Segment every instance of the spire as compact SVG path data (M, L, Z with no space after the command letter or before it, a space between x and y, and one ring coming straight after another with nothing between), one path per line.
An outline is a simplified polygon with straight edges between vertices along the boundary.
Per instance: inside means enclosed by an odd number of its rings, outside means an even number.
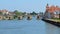
M47 5L48 7L48 4Z
M46 6L46 11L50 10L49 9L48 3Z
M47 3L46 8L49 8L49 5Z

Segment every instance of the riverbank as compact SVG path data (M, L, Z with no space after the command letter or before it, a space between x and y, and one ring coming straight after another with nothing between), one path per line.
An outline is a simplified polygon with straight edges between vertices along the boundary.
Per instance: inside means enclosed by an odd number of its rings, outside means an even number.
M47 19L41 19L46 22L54 25L60 27L60 21L59 20Z

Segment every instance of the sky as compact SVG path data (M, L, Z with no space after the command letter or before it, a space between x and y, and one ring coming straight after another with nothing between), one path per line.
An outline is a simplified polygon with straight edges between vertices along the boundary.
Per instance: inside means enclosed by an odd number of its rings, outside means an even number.
M28 12L29 13L34 11L38 13L39 12L45 12L46 8L47 3L48 4L50 5L54 5L57 6L55 5L60 6L60 0L0 0L0 10L5 9L11 11L18 10L22 12Z

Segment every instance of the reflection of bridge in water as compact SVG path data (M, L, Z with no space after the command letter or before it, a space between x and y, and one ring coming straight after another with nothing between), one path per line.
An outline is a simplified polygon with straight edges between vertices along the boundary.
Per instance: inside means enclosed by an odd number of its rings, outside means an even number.
M60 34L60 28L51 24L45 22L41 20L36 20L36 17L32 17L32 19L31 20L27 20L27 18L25 18L21 20L0 20L0 34Z
M4 20L0 20L0 34L60 34L60 28L51 24L45 22L41 20L42 18L42 17L38 15L39 16L34 16L28 15L28 17L27 15L24 19L23 16L18 16L18 19L20 20ZM9 19L13 19L13 15L12 17L10 16L8 16ZM2 19L2 16L0 16L1 19ZM29 19L31 20L26 20Z

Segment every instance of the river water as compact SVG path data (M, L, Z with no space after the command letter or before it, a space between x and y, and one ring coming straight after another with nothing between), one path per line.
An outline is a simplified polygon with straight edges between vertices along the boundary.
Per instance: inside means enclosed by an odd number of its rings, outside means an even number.
M33 20L28 20L25 18L22 20L0 20L0 34L60 34L60 28L51 24L45 22L41 20L36 20L36 18L31 19Z

